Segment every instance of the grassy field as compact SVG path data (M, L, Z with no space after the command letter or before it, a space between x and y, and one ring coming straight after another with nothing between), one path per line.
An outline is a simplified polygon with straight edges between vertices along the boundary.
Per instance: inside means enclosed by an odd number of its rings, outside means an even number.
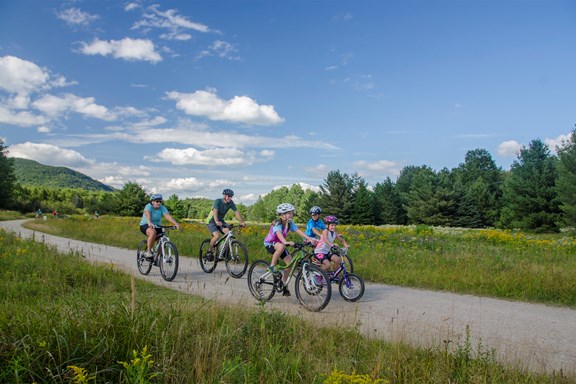
M351 246L349 253L353 259L356 272L368 281L404 286L471 294L576 308L576 237L564 235L551 235L531 236L520 233L490 229L480 230L437 228L422 226L385 227L340 225L337 230L343 234ZM138 230L138 218L102 217L98 219L87 217L72 217L64 219L54 219L50 216L47 221L36 220L27 225L28 228L65 237L134 249L143 236ZM208 231L203 223L183 223L183 230L169 234L182 255L197 256L201 241L208 237ZM238 233L238 237L246 244L252 261L258 259L270 259L263 249L263 240L270 226L253 223ZM291 240L299 240L292 235Z
M219 307L212 302L153 285L114 270L85 263L80 255L59 253L45 244L20 239L0 230L0 289L3 299L0 303L0 383L343 383L563 383L574 383L576 378L560 375L537 375L506 367L494 362L494 351L474 350L466 343L451 353L441 349L415 349L402 344L392 344L363 337L355 330L336 328L317 328L297 318L275 311ZM50 224L52 230L70 235L90 224L91 231L83 229L85 236L113 237L111 243L132 247L140 238L131 220L107 218L98 221L64 220ZM203 237L202 226L189 225L174 239L185 249L186 236ZM243 235L247 241L256 230L254 226ZM195 239L186 253L192 254L198 243ZM359 265L364 263L362 254L358 253Z

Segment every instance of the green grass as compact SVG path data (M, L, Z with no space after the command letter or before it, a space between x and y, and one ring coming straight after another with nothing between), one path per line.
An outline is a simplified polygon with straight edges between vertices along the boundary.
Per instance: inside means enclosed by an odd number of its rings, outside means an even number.
M212 302L147 283L107 267L87 264L79 254L60 254L53 247L18 238L0 230L0 291L3 299L0 303L0 383L315 383L572 383L576 377L530 374L495 363L493 351L471 350L467 343L458 346L451 352L440 349L419 349L363 337L355 329L317 328L299 318L261 307L254 309L218 306Z
M338 229L346 238L351 247L349 253L354 261L355 271L367 281L397 285L470 294L521 301L542 303L576 308L576 238L566 235L536 236L508 231L435 228L424 226L385 227L340 225ZM137 218L102 217L98 220L76 216L65 219L49 219L45 222L37 220L30 223L27 227L61 236L128 248L135 248L143 236L139 231ZM201 241L209 236L208 231L203 223L185 223L182 231L169 233L182 255L197 256ZM252 223L248 227L237 232L238 236L247 246L251 261L270 258L263 248L263 240L270 226ZM290 235L291 240L300 240L294 235Z

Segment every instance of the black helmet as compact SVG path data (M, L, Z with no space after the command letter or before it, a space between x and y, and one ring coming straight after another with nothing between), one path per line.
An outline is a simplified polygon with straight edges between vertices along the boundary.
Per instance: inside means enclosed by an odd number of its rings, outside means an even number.
M320 214L322 211L322 209L318 206L313 206L310 210L310 214L312 215L316 214Z
M227 195L231 197L235 196L234 195L234 194L233 190L229 189L224 189L222 193L223 195Z

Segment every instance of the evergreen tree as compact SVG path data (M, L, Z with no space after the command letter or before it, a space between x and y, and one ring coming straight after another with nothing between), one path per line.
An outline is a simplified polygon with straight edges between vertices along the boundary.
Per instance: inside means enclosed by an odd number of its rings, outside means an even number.
M541 140L537 139L531 142L528 147L523 147L511 167L511 172L504 185L504 193L505 207L503 211L503 217L502 224L515 228L545 232L558 231L557 224L560 212L555 186L556 174L556 165L557 159L551 155L548 147Z
M561 223L572 227L576 227L576 127L571 133L568 140L563 141L561 146L557 148L559 160L557 165L558 177L556 181L556 188L559 202L559 206L563 213Z
M13 159L8 157L7 154L8 151L4 145L4 141L0 137L0 191L3 191L0 194L0 208L6 209L12 207L12 201L13 191L16 185L16 179L14 171L14 163Z
M351 220L350 224L361 225L375 225L375 206L373 193L368 189L367 184L364 180L360 180L355 192Z
M458 206L456 216L455 225L463 227L468 227L477 228L489 226L493 226L498 219L500 214L502 192L503 174L501 169L497 167L490 153L484 149L476 149L467 152L464 162L457 168L453 170L455 182L454 187L458 201Z
M408 204L409 194L413 186L413 180L419 173L424 172L428 173L428 172L432 171L430 167L424 165L420 166L407 166L402 169L398 178L395 185L401 201L401 210L399 213L399 220L398 224L404 225L409 223L408 213L406 208Z
M124 216L139 216L142 214L144 207L150 200L148 195L141 186L133 182L129 182L124 185L122 189L114 193L115 195L115 213Z
M396 187L389 177L382 183L377 183L374 189L375 211L375 225L388 224L400 224L402 221L402 217L405 213L402 207L401 199Z
M359 179L357 175L350 176L337 170L338 171L330 171L324 181L324 184L320 186L320 194L319 201L324 213L334 215L338 217L341 223L349 223L351 218L354 196L354 188Z

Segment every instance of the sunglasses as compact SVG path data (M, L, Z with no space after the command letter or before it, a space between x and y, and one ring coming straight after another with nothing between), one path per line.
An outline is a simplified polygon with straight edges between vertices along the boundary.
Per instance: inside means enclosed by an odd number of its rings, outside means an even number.
M162 200L153 200L153 202L160 203L162 203Z

